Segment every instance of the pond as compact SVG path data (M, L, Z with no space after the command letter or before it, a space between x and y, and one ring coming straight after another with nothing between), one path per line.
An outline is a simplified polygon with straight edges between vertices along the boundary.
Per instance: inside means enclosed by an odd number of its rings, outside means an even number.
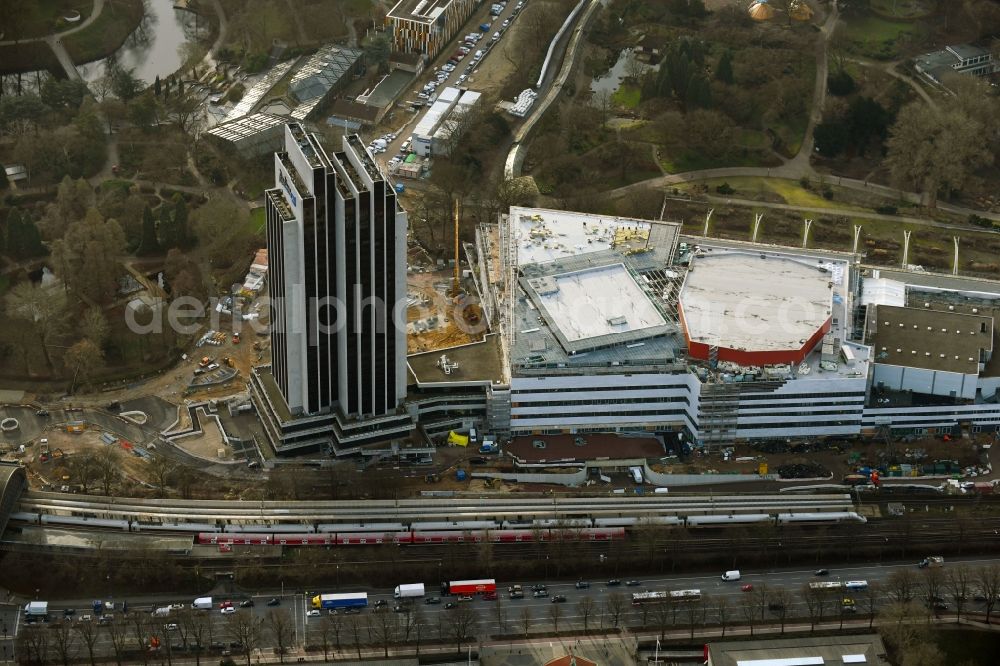
M114 56L122 67L133 69L136 76L150 85L157 75L162 79L176 72L183 64L186 58L187 45L208 34L210 30L209 22L191 12L175 9L173 0L145 0L146 14L138 27ZM77 66L81 75L89 84L105 74L104 60Z
M656 70L659 66L652 66L645 63L635 61L634 49L626 48L621 51L615 63L607 72L592 80L590 88L593 93L605 92L612 94L616 92L625 78L630 75L634 76L637 73L644 73L649 70Z

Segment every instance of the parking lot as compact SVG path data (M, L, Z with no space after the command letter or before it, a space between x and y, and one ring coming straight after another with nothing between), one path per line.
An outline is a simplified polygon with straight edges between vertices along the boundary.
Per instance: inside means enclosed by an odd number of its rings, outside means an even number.
M414 116L400 127L372 139L369 146L379 163L391 170L404 159L409 152L410 146L403 147L409 140L412 129L429 106L437 99L438 91L450 86L484 91L488 80L479 76L481 67L495 50L502 45L506 34L515 25L517 18L531 0L508 0L504 2L484 3L482 11L474 13L463 30L444 47L433 62L415 82L415 87L401 96L400 100L416 111ZM496 77L491 74L488 82L497 84Z

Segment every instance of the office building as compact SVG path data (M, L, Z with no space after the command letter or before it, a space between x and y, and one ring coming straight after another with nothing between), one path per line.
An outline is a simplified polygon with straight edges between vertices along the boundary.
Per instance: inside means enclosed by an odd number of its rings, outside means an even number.
M447 44L468 19L481 0L399 0L387 14L386 19L392 33L394 51L406 53L415 52L425 54L429 60L437 55L443 46Z
M356 134L343 138L342 150L328 155L317 138L296 123L286 124L284 150L275 155L275 188L265 192L270 265L269 288L272 317L272 365L256 368L251 383L256 405L275 450L340 444L353 437L357 444L378 440L365 437L370 419L383 419L392 433L405 429L391 427L406 393L405 328L395 326L394 316L405 300L406 213L400 208L393 190Z

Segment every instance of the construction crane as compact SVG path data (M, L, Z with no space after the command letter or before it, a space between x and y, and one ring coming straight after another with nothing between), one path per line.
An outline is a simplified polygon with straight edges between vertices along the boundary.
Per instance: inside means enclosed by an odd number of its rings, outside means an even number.
M459 222L458 201L456 198L453 203L454 237L454 273L452 295L457 296L461 293L460 272L459 249Z

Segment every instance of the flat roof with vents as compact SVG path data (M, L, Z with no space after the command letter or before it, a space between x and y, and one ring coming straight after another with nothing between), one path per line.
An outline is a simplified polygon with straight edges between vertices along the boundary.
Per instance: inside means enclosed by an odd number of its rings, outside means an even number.
M993 317L980 315L920 308L879 305L869 321L869 336L875 363L965 374L978 374L982 351L987 357L992 351L993 329Z
M399 0L387 14L388 18L402 19L426 23L430 23L437 19L455 0Z

